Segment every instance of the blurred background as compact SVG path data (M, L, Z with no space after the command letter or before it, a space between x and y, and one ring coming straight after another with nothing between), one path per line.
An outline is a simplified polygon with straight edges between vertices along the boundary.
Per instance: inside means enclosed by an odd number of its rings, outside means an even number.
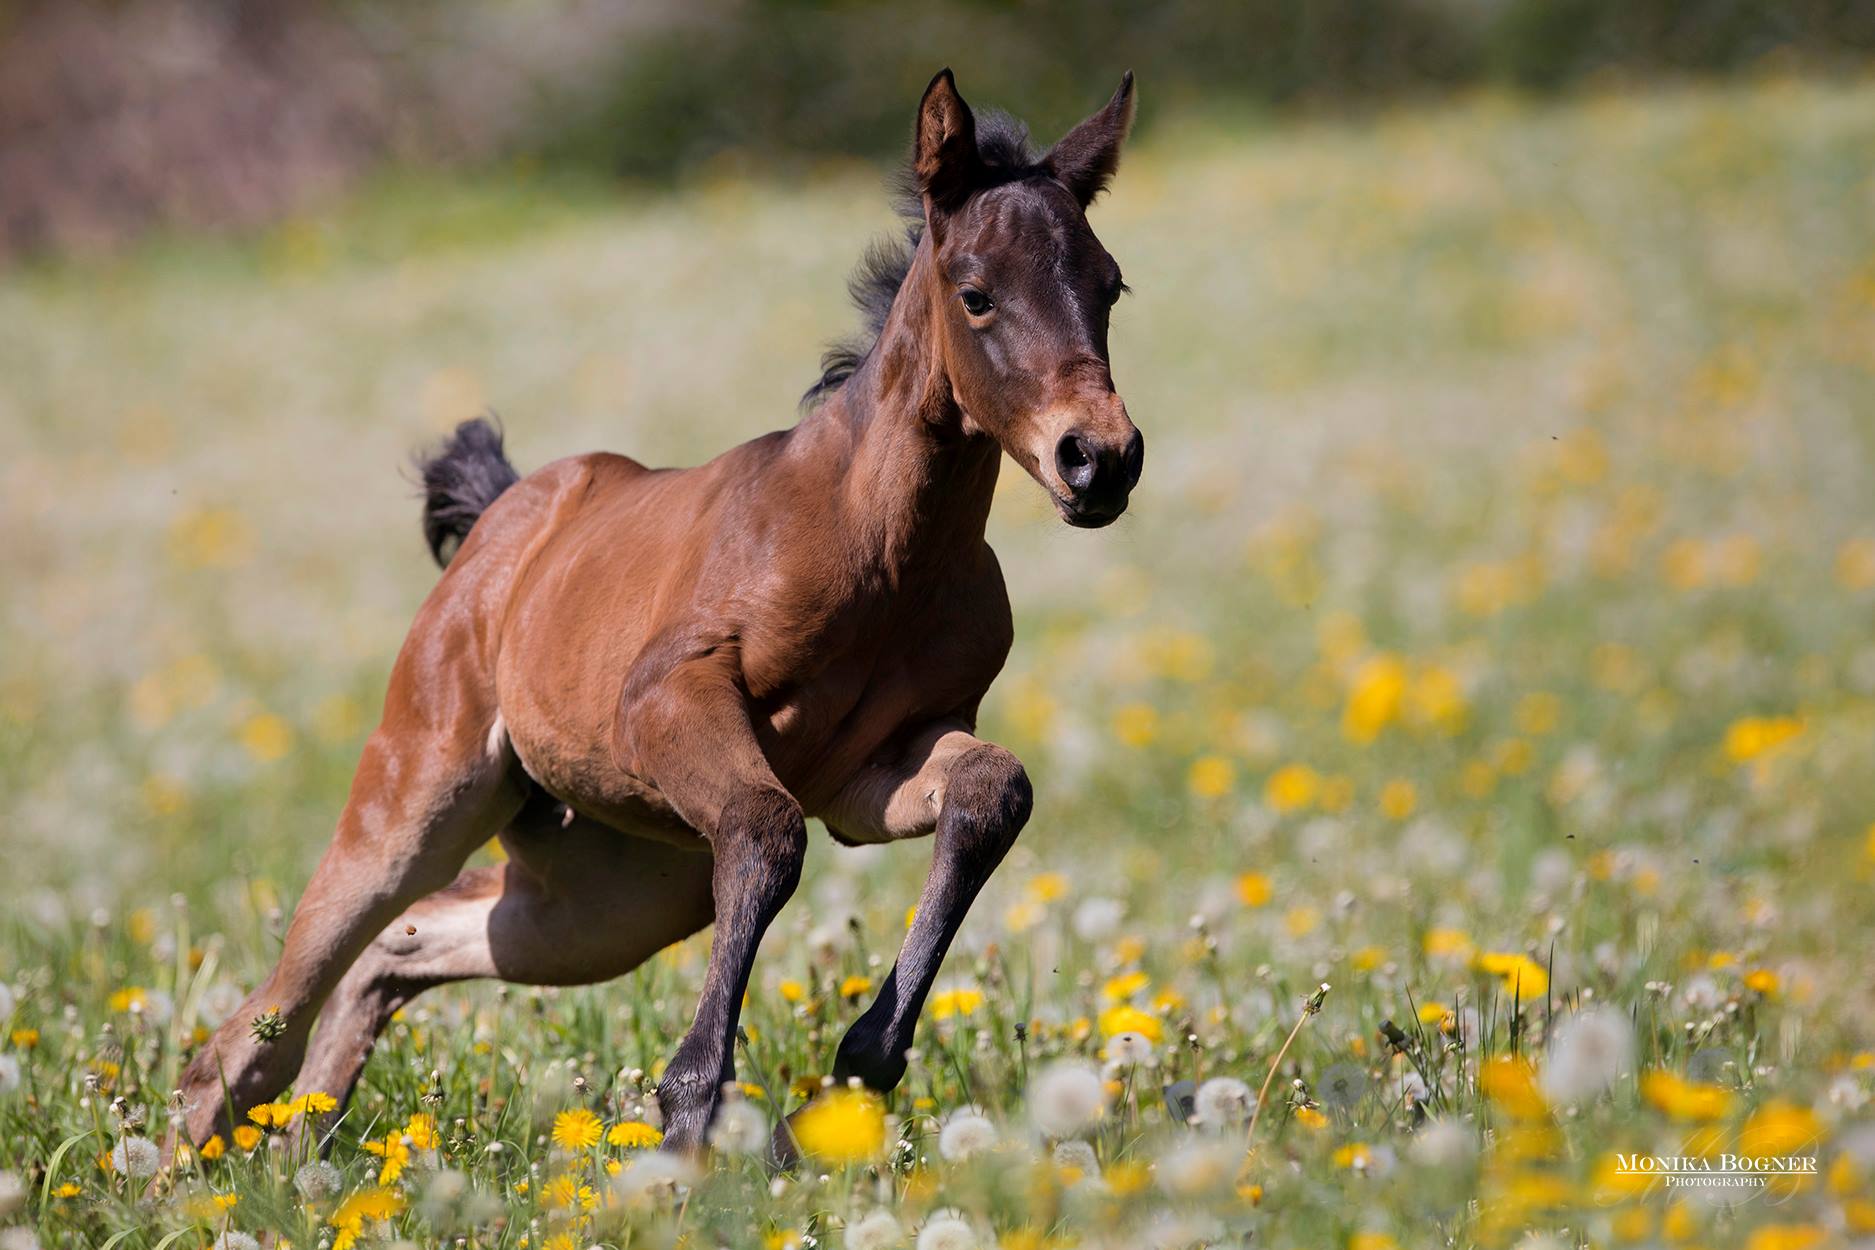
M1141 121L1118 181L1091 218L1135 288L1114 321L1115 375L1152 448L1134 512L1109 532L1068 532L1020 473L1006 472L992 536L1010 573L1021 639L985 721L1028 760L1043 795L1017 864L1076 864L1077 884L1178 924L1250 864L1274 875L1269 937L1305 984L1330 970L1354 893L1376 889L1376 943L1439 920L1518 942L1560 857L1680 891L1659 913L1722 946L1746 898L1776 898L1784 954L1830 940L1875 803L1865 750L1875 723L1875 237L1875 4L1844 0L1375 0L1119 3L504 0L442 3L3 0L0 23L0 825L21 940L185 896L208 900L235 980L252 980L330 828L404 629L435 576L421 548L410 452L491 406L522 469L593 446L684 464L792 420L823 345L853 328L842 279L869 239L896 228L884 186L929 75L949 63L972 104L1011 109L1047 143L1138 71ZM924 856L817 855L830 893L866 889L889 936ZM1000 931L993 900L972 942Z
M416 165L560 170L654 183L723 171L808 174L821 162L895 156L904 142L906 107L939 64L953 60L978 99L1003 101L1052 135L1086 112L1097 85L1130 65L1150 87L1145 133L1177 116L1356 111L1490 86L1549 93L1627 82L1778 72L1853 73L1875 48L1875 6L1860 0L1177 0L1167 3L945 0L906 6L813 0L489 0L370 2L329 0L9 0L0 5L0 247L12 255L100 249L160 227L257 227L295 214L387 168Z

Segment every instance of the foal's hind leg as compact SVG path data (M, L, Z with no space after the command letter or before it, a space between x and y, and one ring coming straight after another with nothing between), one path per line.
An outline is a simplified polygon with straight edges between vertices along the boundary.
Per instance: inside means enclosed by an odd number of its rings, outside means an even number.
M320 1090L347 1100L378 1036L397 1010L428 987L482 977L538 985L588 984L622 975L665 947L696 933L711 923L711 861L709 854L633 837L584 819L562 826L559 805L539 795L501 836L511 858L507 864L464 871L450 886L416 903L382 931L344 977L321 1016L306 1060L294 1084L296 1091Z
M476 675L446 661L424 662L407 651L392 679L386 720L367 743L337 833L298 904L276 968L198 1052L181 1079L186 1132L197 1145L282 1089L300 1065L315 1015L349 966L376 933L411 902L447 883L472 851L499 830L519 807L522 795L510 751L489 749L488 730L495 709L482 703ZM450 654L441 644L432 653Z

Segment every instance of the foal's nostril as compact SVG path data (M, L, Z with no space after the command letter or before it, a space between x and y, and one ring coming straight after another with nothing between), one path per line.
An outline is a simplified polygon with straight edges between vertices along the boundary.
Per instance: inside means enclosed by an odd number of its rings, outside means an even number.
M1136 428L1124 448L1122 459L1122 469L1126 486L1129 491L1138 484L1143 470L1143 436Z
M1096 474L1095 452L1092 446L1078 433L1070 432L1060 440L1055 451L1057 468L1064 483L1077 494L1084 492L1093 484Z

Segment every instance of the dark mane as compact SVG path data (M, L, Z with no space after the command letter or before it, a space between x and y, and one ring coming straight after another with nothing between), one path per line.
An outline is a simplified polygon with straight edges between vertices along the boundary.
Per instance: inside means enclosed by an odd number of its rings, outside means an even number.
M891 181L893 205L905 222L902 235L873 240L848 279L848 293L861 314L861 333L832 343L822 355L820 378L803 394L802 405L810 407L840 388L866 358L883 329L891 307L909 269L923 230L923 208L911 175L909 159ZM1025 124L1001 110L983 109L975 117L978 150L981 160L999 178L1009 180L1026 176L1037 168L1037 159Z

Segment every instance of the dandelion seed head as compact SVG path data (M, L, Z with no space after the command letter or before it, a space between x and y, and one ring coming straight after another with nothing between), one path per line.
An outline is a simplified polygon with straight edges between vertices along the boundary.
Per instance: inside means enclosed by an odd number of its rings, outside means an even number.
M336 1166L326 1160L314 1160L303 1165L295 1172L293 1182L295 1189L308 1201L317 1201L336 1195L343 1187L343 1177Z
M974 1250L979 1245L975 1230L958 1212L945 1210L934 1213L921 1230L916 1243L917 1250Z
M1136 1066L1150 1062L1154 1055L1154 1044L1142 1033L1131 1031L1122 1031L1108 1039L1106 1051L1109 1062L1124 1067Z
M159 1165L159 1151L154 1143L143 1137L122 1137L112 1149L111 1159L114 1169L122 1175L138 1178L154 1175Z
M710 1144L715 1149L726 1154L739 1155L752 1155L764 1150L770 1138L770 1130L767 1118L760 1109L744 1099L734 1098L723 1102L709 1131Z
M219 1235L212 1244L212 1250L260 1250L259 1243L256 1238L246 1233L234 1230L226 1230Z
M875 1209L848 1226L845 1231L845 1250L889 1250L902 1244L903 1232L896 1218L885 1209Z
M1106 1090L1100 1075L1091 1065L1075 1060L1059 1060L1045 1068L1032 1081L1027 1094L1031 1118L1037 1130L1046 1138L1063 1138L1075 1136L1099 1120L1105 1110Z
M939 1134L939 1154L948 1161L958 1162L995 1148L1000 1137L994 1124L977 1108L963 1108L951 1114L946 1120Z
M1608 1007L1589 1007L1564 1019L1558 1026L1540 1079L1543 1092L1553 1103L1573 1103L1598 1095L1633 1067L1635 1047L1634 1031L1626 1014Z
M679 1190L695 1184L698 1177L696 1166L686 1158L662 1152L645 1152L634 1157L615 1180L615 1189L619 1199L629 1205L662 1202L676 1195Z
M1247 1122L1255 1108L1255 1096L1248 1085L1240 1079L1226 1076L1211 1078L1198 1087L1193 1101L1195 1121L1206 1128L1221 1130Z

